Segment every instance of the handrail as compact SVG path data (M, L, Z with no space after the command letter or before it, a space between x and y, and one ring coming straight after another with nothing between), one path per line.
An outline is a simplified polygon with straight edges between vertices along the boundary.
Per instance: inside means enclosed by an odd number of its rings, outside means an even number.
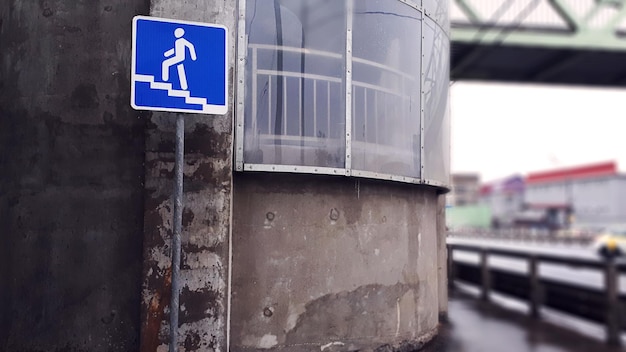
M269 44L249 44L248 47L252 49L279 50L288 52L301 53L328 57L340 59L344 57L342 54L318 50L307 48L294 47L286 46L280 46Z
M488 247L479 245L459 244L449 244L455 249L473 252L482 252L484 251L490 254L526 259L530 259L535 258L540 261L553 264L562 264L579 267L584 267L596 269L602 269L606 267L606 262L589 258L584 258L568 257L560 255L547 254L545 253L531 252L519 250ZM616 264L620 270L626 269L626 263Z
M485 301L489 300L489 294L492 289L492 275L488 263L488 257L492 255L509 257L519 259L524 259L528 261L528 277L530 290L529 295L531 316L538 317L542 301L543 286L541 282L538 267L541 263L556 264L562 264L570 266L598 269L604 272L604 289L606 340L609 345L620 345L621 321L621 304L619 300L619 278L621 273L626 271L626 263L622 262L618 263L613 260L602 261L589 258L576 258L559 255L510 249L496 248L475 244L459 244L449 243L447 247L448 251L448 283L453 289L456 272L454 257L454 251L476 252L480 255L479 269L480 273L481 298Z
M248 47L252 52L249 58L252 68L251 94L252 104L251 122L252 130L257 131L260 124L266 125L262 133L274 136L272 141L296 136L302 142L313 140L325 141L333 138L333 127L330 120L337 109L331 103L331 90L343 83L343 78L330 76L328 72L322 73L301 72L263 67L259 63L259 51L279 51L318 56L330 60L343 59L341 54L314 49L266 44L249 44ZM352 80L353 89L358 87L361 94L356 94L356 89L352 103L352 110L357 106L362 107L366 115L363 119L363 133L353 133L354 141L380 146L394 146L398 152L407 148L407 145L394 145L395 140L379 141L379 124L389 106L405 106L411 99L402 89L409 82L414 82L417 78L395 68L361 58L353 57L354 62L370 66L392 75L398 80L396 89L384 85ZM282 128L279 134L272 126L272 116L274 115L272 99L274 95L282 95L281 116L274 119L280 118ZM314 136L304 135L305 123L304 118L305 110L304 105L305 96L312 100L311 120ZM368 127L368 98L373 99L374 113L370 112L374 121ZM288 105L290 101L297 104L297 113L289 114ZM282 92L272 88L272 82L282 80ZM298 80L297 85L298 89L287 89L287 82L294 82ZM304 94L304 84L312 84L313 89ZM373 131L373 141L365 140L369 130ZM317 136L318 129L324 137ZM264 82L261 88L259 82ZM262 98L263 104L259 104Z
M280 51L319 56L337 59L342 59L344 55L336 53L313 49L287 46L280 46L269 44L249 44L249 49L256 49ZM377 62L353 56L353 62L355 62L382 69L399 75L410 80L415 80L415 77L396 69Z
M522 229L503 229L499 230L489 229L457 229L448 232L448 237L453 238L463 238L490 239L504 241L539 242L573 244L578 244L585 245L591 243L598 233L590 231L580 232L575 235L571 235L556 233L551 233L547 230L539 231L534 231Z

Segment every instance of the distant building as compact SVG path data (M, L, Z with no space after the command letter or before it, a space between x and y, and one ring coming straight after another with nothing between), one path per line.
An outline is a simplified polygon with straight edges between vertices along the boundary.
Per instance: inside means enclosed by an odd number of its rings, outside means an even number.
M452 185L451 190L447 196L447 204L450 206L460 206L477 204L479 199L480 181L480 176L477 174L466 173L468 174L459 174L451 174L451 181Z
M529 174L525 180L526 188L524 200L526 209L543 210L553 221L579 228L599 229L608 226L621 226L626 225L626 175L619 174L615 162L606 162L595 164L554 170Z
M485 184L480 188L480 203L488 206L491 210L491 224L493 228L510 227L514 226L515 222L515 217L523 207L524 199L524 192L525 186L523 177L519 175L515 175L510 177Z
M599 230L606 227L617 226L626 227L626 175L618 173L617 166L613 161L532 173L525 177L517 175L485 184L480 188L479 203L488 207L491 213L491 227L496 228L507 228L516 227L555 230L573 227L578 229Z

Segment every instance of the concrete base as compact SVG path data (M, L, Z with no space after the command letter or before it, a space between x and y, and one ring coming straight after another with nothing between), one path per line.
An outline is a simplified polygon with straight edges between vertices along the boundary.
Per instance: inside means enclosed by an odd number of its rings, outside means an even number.
M416 350L435 334L438 323L439 308L438 299L437 229L436 222L438 197L434 189L422 186L332 176L247 173L234 176L233 261L231 332L231 351L267 350L284 351L331 351L340 350L403 351Z

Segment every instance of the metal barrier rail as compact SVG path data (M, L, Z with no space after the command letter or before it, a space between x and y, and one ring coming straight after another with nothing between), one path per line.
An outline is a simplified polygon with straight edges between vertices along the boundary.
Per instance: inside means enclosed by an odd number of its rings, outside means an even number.
M503 288L507 285L497 285L495 281L496 275L500 280L513 282L516 290L521 292L516 293L506 289L501 289L499 293L507 293L517 298L525 299L529 302L530 315L535 318L540 318L540 306L548 306L569 313L573 313L566 304L560 302L548 304L545 300L547 290L556 295L559 289L567 295L586 296L582 300L597 302L603 310L598 320L606 325L606 340L608 344L617 346L621 344L620 335L622 329L626 327L621 317L622 307L619 297L618 287L620 273L626 272L626 263L617 263L613 260L607 261L601 261L583 258L575 258L539 253L530 253L519 250L491 248L478 245L456 244L448 244L448 283L452 289L454 285L454 280L460 278L456 271L462 267L468 267L472 264L455 264L453 257L454 251L479 253L480 261L478 268L477 282L472 282L479 285L481 290L481 299L488 301L490 292L499 287ZM539 264L560 264L578 268L589 268L599 270L604 273L604 289L601 293L598 301L593 293L571 292L572 290L587 291L593 291L571 285L557 284L541 278L539 274ZM488 267L488 259L490 255L526 260L528 264L528 273L525 278L520 278L520 273L511 273ZM589 314L580 314L579 310L574 309L574 314L584 318L589 318ZM575 300L581 297L569 298ZM580 305L580 299L575 304Z
M448 237L455 238L484 239L527 242L538 243L563 244L569 244L588 245L597 237L597 232L580 232L575 235L556 233L551 233L548 231L534 231L515 229L509 229L505 230L472 230L448 231Z

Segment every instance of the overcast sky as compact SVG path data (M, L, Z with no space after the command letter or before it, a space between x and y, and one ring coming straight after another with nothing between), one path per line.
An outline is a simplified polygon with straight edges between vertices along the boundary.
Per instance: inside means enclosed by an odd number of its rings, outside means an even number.
M626 89L575 88L571 87L457 82L451 86L452 138L451 172L480 172L483 182L515 174L606 161L615 160L620 170L626 170Z

